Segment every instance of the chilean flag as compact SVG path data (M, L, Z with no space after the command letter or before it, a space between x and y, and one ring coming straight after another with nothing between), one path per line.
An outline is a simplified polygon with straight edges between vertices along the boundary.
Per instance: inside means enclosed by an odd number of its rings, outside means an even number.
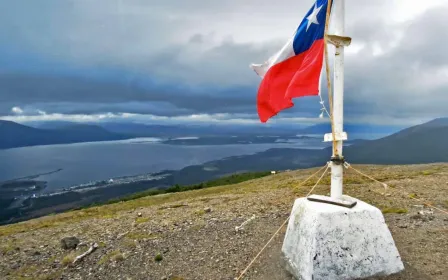
M251 67L257 74L263 78L258 90L257 103L257 108L259 117L262 122L267 122L268 119L276 115L281 111L294 106L292 98L317 95L319 94L320 77L323 64L324 48L324 36L327 6L329 0L316 0L313 6L308 12L291 38L276 54L271 57L263 64L252 64Z

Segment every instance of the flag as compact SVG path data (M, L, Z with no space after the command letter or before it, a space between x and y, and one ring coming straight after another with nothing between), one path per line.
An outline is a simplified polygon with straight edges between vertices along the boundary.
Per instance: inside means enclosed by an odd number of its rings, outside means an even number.
M271 57L263 64L252 64L251 67L262 79L257 94L257 109L260 121L266 122L281 111L295 106L291 99L299 97L318 95L323 62L324 50L324 36L327 6L329 0L316 0L316 1L306 15L291 38L276 54Z

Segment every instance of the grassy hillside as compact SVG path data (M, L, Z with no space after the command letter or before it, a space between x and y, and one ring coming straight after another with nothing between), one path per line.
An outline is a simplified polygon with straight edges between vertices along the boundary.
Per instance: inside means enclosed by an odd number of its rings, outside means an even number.
M97 206L122 202L133 200L144 197L165 194L172 193L183 192L202 189L219 186L223 186L240 183L246 181L264 177L270 175L272 172L251 172L235 174L228 176L221 177L221 178L205 182L198 184L183 186L177 184L171 187L164 189L152 189L115 199L102 203L98 203L82 208L88 208L93 206Z
M280 173L229 185L215 186L218 182L211 183L207 188L142 197L112 204L73 211L0 227L0 274L6 279L102 279L205 279L231 279L235 278L288 216L295 198L305 195L314 184L317 177L302 186L298 184L318 169L312 169ZM382 186L365 179L353 172L348 171L344 179L344 193L375 205L382 210L407 269L401 274L380 279L394 280L403 279L444 279L448 272L445 265L448 261L448 244L446 238L448 217L438 212L432 212L418 201L412 200L409 196L421 198L442 209L448 210L448 199L443 194L448 191L448 164L389 166L355 166L389 184L389 192L384 196L375 191L382 191ZM284 230L255 264L248 274L249 279L283 280L290 279L280 264L280 251ZM74 250L61 249L60 239L73 235L88 246L80 246ZM72 264L74 258L84 252L93 241L100 247L80 263ZM315 193L324 194L329 193L329 175L326 175L320 185L315 189ZM235 232L235 228L251 217L255 219L245 226L242 232ZM424 216L418 213L424 211Z

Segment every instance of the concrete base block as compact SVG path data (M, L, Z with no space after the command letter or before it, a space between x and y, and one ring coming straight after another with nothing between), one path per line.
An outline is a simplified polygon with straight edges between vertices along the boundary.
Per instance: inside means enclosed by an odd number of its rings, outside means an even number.
M392 274L402 271L404 267L391 234L379 209L360 200L345 196L344 199L352 199L358 201L354 208L347 208L329 204L311 201L304 198L297 199L294 204L283 244L282 251L287 268L296 278L301 280L360 279L375 276L383 276Z

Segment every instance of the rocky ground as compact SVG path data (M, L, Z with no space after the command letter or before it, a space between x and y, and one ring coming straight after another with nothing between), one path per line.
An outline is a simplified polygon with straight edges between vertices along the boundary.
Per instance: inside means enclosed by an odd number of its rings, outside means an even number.
M318 169L311 169L277 174L236 185L158 196L50 216L18 224L0 227L0 279L215 279L235 279L289 215L295 197L304 196L315 182L317 178L299 187L299 183ZM363 179L351 170L347 171L345 193L374 205L382 210L406 267L402 273L381 279L448 279L448 215L436 210L432 210L411 197L423 199L444 210L448 211L448 164L443 164L405 166L356 166L361 170L389 184L390 188L386 195L381 195L382 185ZM286 229L284 227L278 236L254 264L243 279L293 279L282 267L280 251ZM313 193L325 194L329 192L329 178L327 175ZM95 242L98 248L73 265L74 259L90 248ZM248 219L250 221L240 230L235 229Z

